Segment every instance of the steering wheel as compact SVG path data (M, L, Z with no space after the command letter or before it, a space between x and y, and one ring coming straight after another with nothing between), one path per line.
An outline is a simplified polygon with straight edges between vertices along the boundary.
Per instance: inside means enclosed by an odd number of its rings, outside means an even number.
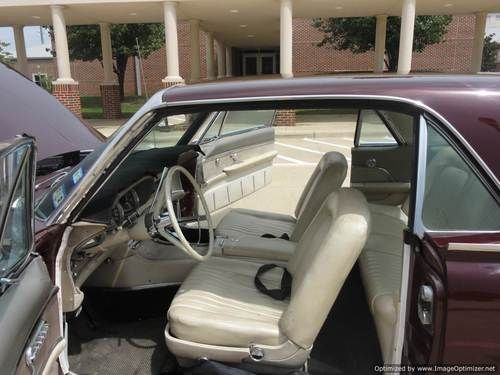
M210 258L213 250L214 238L214 231L209 209L203 194L199 185L191 174L182 166L177 165L170 168L167 172L163 186L163 191L168 214L169 221L175 232L175 236L166 229L164 225L157 225L156 229L160 235L193 258L198 261L204 261ZM205 255L203 255L196 251L186 239L180 227L174 208L172 197L172 186L173 178L176 173L181 173L187 178L192 185L195 192L198 196L203 208L208 226L209 238L208 250Z

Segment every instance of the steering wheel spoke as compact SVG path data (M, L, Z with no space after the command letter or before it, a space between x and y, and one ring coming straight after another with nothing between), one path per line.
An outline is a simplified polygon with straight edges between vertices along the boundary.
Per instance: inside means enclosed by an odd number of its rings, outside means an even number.
M213 249L214 239L214 231L209 209L203 194L199 185L191 174L184 168L180 166L174 166L168 170L165 177L161 193L165 198L164 202L159 202L155 204L165 203L168 212L160 213L156 212L156 217L154 220L154 226L158 234L175 246L186 252L190 256L199 261L207 260L211 255ZM175 173L180 173L184 175L191 184L197 197L203 208L204 214L196 216L192 218L181 218L177 217L179 212L177 202L185 196L187 192L178 189L172 190L172 184ZM183 224L186 222L198 222L205 221L208 228L209 237L208 250L203 254L194 249L192 245L187 240L179 224L180 220Z

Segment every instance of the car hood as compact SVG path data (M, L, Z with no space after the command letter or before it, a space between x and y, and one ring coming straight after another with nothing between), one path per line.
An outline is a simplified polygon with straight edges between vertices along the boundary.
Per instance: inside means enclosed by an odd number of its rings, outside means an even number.
M35 137L37 148L37 159L41 160L51 156L68 153L73 151L93 149L104 140L99 133L86 125L61 104L58 100L46 91L11 68L0 63L0 139L9 139L21 134L27 134Z

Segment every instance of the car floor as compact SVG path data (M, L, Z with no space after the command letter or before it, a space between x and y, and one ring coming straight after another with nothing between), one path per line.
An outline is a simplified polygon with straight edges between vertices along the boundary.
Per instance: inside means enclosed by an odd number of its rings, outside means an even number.
M172 288L160 288L148 290L123 292L100 290L85 290L86 298L83 310L78 317L70 320L69 327L69 359L71 372L81 375L107 374L134 375L154 375L177 374L176 361L165 345L164 332L168 307L176 289ZM373 372L374 365L382 362L373 321L367 305L357 265L350 274L315 343L309 363L309 373L313 375L336 374L367 374Z

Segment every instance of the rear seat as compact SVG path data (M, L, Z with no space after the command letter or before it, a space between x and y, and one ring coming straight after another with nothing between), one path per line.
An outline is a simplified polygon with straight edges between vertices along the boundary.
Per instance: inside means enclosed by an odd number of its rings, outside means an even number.
M393 343L393 335L397 318L402 265L403 230L407 222L407 216L399 206L391 206L370 204L372 228L364 249L359 258L360 271L370 309L374 319L383 357L385 363L390 363Z

